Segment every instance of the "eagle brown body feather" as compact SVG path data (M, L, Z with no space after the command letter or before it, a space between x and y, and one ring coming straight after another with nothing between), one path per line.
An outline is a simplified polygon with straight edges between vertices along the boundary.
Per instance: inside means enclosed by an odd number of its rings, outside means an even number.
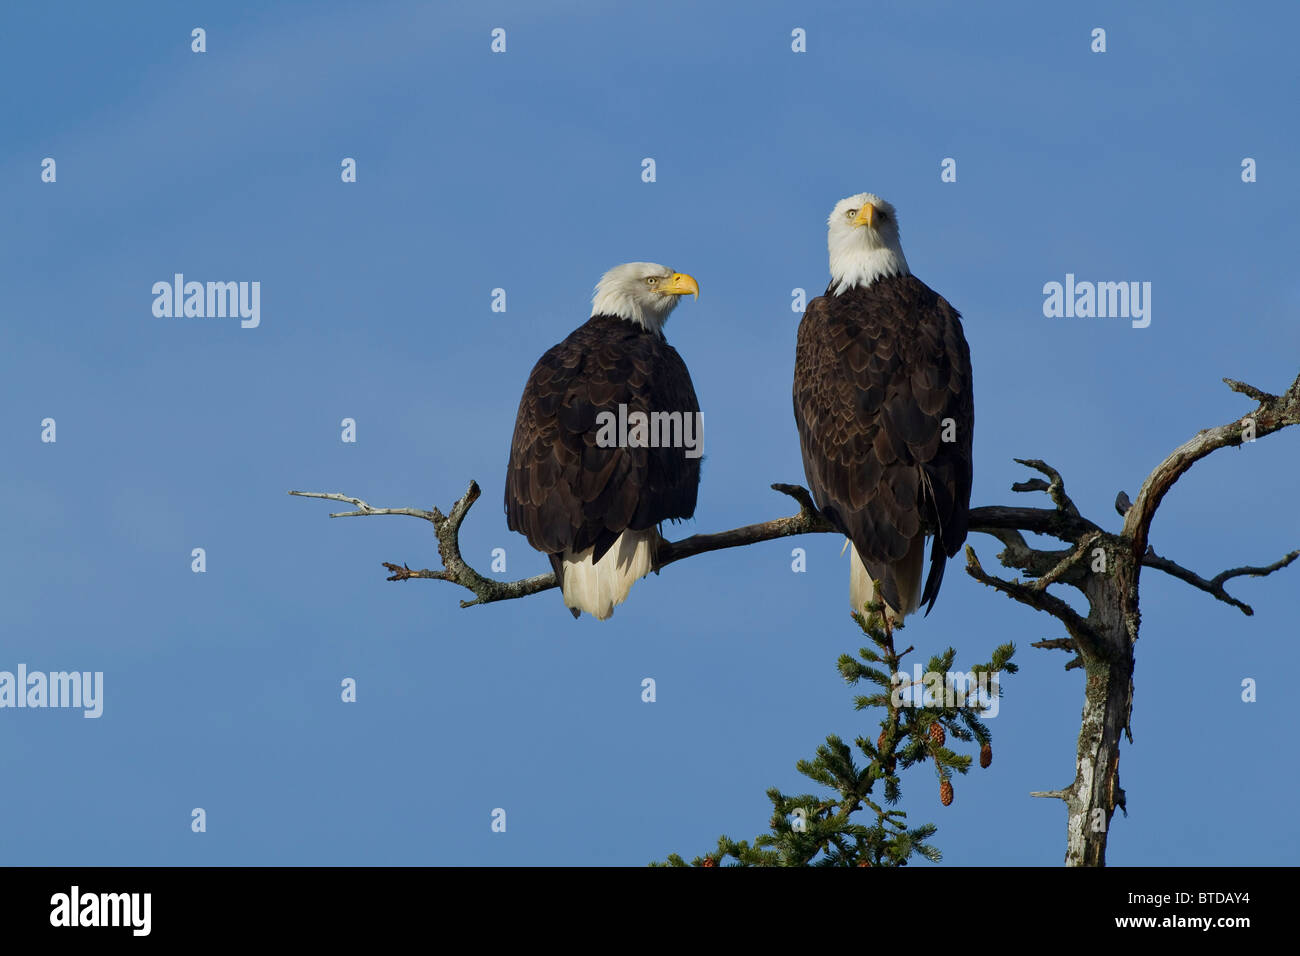
M530 374L520 402L505 482L505 505L508 527L525 535L534 548L548 554L563 588L564 560L593 548L591 559L598 562L625 531L644 532L666 520L690 518L695 511L701 459L687 457L682 447L600 447L597 443L599 412L618 414L620 403L630 413L677 412L694 416L700 409L687 367L675 349L659 333L615 316L596 315L543 355Z
M972 477L973 398L971 361L958 312L926 285L910 275L896 275L810 301L799 329L793 393L794 411L807 481L815 502L830 522L850 539L885 603L904 614L911 610L897 578L898 570L914 565L919 582L921 535L934 535L929 571L919 601L929 611L937 596L947 558L956 554L966 536ZM954 441L943 442L944 419L954 420Z

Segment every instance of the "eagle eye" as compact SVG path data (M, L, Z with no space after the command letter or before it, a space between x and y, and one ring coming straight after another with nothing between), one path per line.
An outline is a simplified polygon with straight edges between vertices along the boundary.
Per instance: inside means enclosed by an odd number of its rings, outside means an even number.
M854 208L846 211L846 218L852 219L857 217L858 209Z
M645 280L648 285L653 286L657 284L659 280L658 277L650 276Z

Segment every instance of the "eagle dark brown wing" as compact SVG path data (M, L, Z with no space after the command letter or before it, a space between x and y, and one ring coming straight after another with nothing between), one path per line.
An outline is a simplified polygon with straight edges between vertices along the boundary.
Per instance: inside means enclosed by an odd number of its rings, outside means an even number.
M608 316L595 316L542 356L528 378L519 407L505 483L505 506L509 528L524 533L534 548L550 555L558 574L560 554L593 548L598 561L624 530L646 530L665 520L691 517L696 506L701 459L687 457L683 447L599 447L597 415L604 410L618 415L620 403L630 412L677 412L694 417L700 408L688 371L679 354L660 336L628 321Z
M888 605L899 608L899 592L890 566L907 555L910 543L922 530L935 535L922 601L928 612L937 596L947 557L954 556L967 535L972 474L973 400L971 362L958 311L913 276L894 276L835 295L827 294L810 302L799 329L793 393L794 410L806 476L818 507L853 543ZM944 420L952 419L951 441L944 442Z

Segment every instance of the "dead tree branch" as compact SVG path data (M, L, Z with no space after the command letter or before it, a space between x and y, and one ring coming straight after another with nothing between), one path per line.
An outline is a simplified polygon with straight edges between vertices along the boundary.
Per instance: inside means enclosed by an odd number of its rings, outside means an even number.
M1134 501L1121 491L1114 504L1124 523L1119 534L1110 534L1082 518L1066 494L1059 473L1037 460L1020 462L1048 476L1014 484L1013 491L1046 491L1055 506L1054 536L1073 545L1063 552L1031 549L1019 534L1002 529L993 532L1006 547L999 557L1005 566L1025 570L1038 579L1030 585L987 575L968 546L968 573L977 580L1061 621L1070 637L1038 641L1035 646L1076 652L1066 669L1084 668L1085 696L1077 751L1075 780L1065 788L1031 794L1062 799L1067 806L1067 865L1103 865L1109 827L1115 810L1126 808L1118 773L1121 735L1132 741L1130 725L1133 699L1134 648L1140 625L1138 586L1142 566L1163 571L1251 615L1253 609L1226 592L1226 581L1244 575L1265 576L1290 565L1300 554L1295 550L1270 565L1234 568L1207 579L1156 553L1148 542L1152 520L1163 497L1193 464L1219 448L1244 444L1300 421L1300 375L1281 397L1226 378L1230 388L1255 400L1259 406L1248 415L1218 427L1202 430L1162 460L1144 481ZM1090 604L1087 618L1045 590L1052 584L1067 584L1082 592Z
M1074 781L1067 787L1032 795L1063 799L1068 807L1068 865L1104 865L1107 832L1115 809L1126 806L1118 778L1120 736L1129 732L1133 693L1134 644L1139 631L1138 581L1142 566L1158 569L1251 615L1251 608L1228 593L1225 582L1242 575L1265 576L1289 566L1300 554L1298 549L1269 565L1234 568L1207 579L1156 553L1147 540L1159 502L1193 464L1221 447L1241 445L1300 422L1300 381L1300 375L1280 397L1226 378L1229 388L1258 402L1258 408L1242 418L1201 432L1170 453L1145 479L1134 501L1121 491L1114 504L1124 523L1117 535L1082 516L1066 492L1061 474L1040 459L1016 460L1046 476L1013 484L1015 492L1045 492L1052 508L988 506L970 510L969 531L991 535L1003 545L999 562L1030 575L1031 583L1003 579L985 572L972 548L967 546L967 572L976 580L1060 621L1070 637L1039 641L1034 646L1075 652L1066 668L1085 670L1085 695ZM344 494L290 491L294 495L350 503L356 510L333 513L331 517L402 515L424 519L433 525L443 568L413 570L405 564L384 563L391 581L431 579L453 582L475 595L461 607L525 597L557 586L553 572L514 581L497 581L481 575L462 558L458 531L481 489L473 482L445 517L438 509L379 508ZM698 554L808 533L831 533L835 530L817 510L808 491L797 485L775 484L771 487L799 502L799 513L726 531L663 542L657 556L656 570ZM1076 587L1088 600L1090 613L1085 617L1047 588L1054 585ZM1052 536L1068 546L1057 551L1032 548L1025 540L1024 533Z
M358 498L335 493L290 491L291 495L349 502L359 510L335 513L329 517L341 517L398 514L421 518L433 523L444 568L414 570L405 565L384 562L383 566L391 573L387 580L431 579L448 581L464 587L475 595L474 599L460 601L462 608L523 597L558 586L555 575L550 572L515 581L505 582L483 577L464 560L459 547L459 530L466 514L482 492L476 482L471 482L467 491L445 516L436 508L429 510L410 508L375 508ZM797 485L775 484L771 487L793 498L801 505L798 514L716 533L695 535L676 542L664 541L655 559L657 569L699 554L729 548L740 547L788 536L811 533L830 532L834 530L817 510L808 491Z
M1208 580L1168 559L1160 557L1149 544L1142 565L1163 571L1215 597L1219 600L1238 608L1247 616L1253 615L1253 608L1229 594L1224 587L1225 581L1240 576L1266 576L1289 565L1300 556L1300 550L1294 550L1272 564L1262 567L1246 566L1223 571Z
M1273 433L1284 427L1300 423L1300 375L1282 396L1274 396L1246 384L1228 378L1222 379L1232 390L1248 396L1260 403L1254 411L1229 423L1202 431L1169 454L1147 477L1125 517L1122 535L1128 541L1135 556L1145 556L1150 527L1160 502L1176 481L1196 462L1220 448L1231 446L1235 447Z

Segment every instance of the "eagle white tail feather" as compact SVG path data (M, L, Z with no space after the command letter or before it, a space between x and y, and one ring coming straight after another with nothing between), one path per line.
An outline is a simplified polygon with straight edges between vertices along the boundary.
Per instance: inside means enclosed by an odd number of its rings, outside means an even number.
M886 614L891 624L898 624L905 616L919 609L924 567L925 534L918 534L913 540L906 555L892 566L900 600L903 606L901 613L880 599L885 605ZM865 604L877 600L874 583L867 571L855 547L850 546L851 560L850 598L852 610L862 613Z
M615 607L626 599L633 584L653 570L653 560L658 541L658 530L652 528L642 531L625 530L599 561L593 563L591 548L576 554L567 551L563 558L563 595L566 606L589 613L601 620L609 619Z

